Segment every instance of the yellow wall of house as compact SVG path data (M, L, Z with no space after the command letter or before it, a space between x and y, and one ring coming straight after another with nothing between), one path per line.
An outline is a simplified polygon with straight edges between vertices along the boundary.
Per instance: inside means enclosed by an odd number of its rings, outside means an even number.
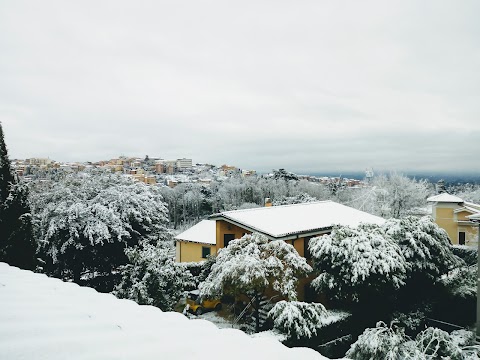
M295 249L296 249L300 256L304 257L305 256L304 249L304 238L298 238L300 239L291 240L287 240L286 242L291 245L293 245Z
M465 245L470 246L477 246L478 232L478 226L476 225L458 224L457 221L469 221L467 216L472 214L470 212L464 211L455 214L453 210L460 208L460 206L456 204L437 204L433 209L433 215L437 224L447 232L449 237L453 244L459 244L459 232L465 232L466 241Z
M469 218L468 220L467 216L472 215L472 214L466 211L461 211L463 212L460 212L456 214L457 220L462 221L469 221Z
M197 262L207 260L204 258L202 258L202 247L209 247L212 256L216 254L216 246L212 245L197 243L190 242L176 241L176 262Z
M240 239L245 233L250 234L251 232L247 230L222 220L216 220L216 245L217 253L219 249L224 247L224 234L234 234L236 239Z

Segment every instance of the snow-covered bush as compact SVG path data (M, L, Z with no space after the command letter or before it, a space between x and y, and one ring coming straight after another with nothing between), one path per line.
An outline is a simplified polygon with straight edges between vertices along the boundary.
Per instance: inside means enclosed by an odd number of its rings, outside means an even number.
M456 330L451 332L450 336L454 344L455 344L462 348L474 345L476 341L476 336L474 332L467 330L464 329L460 330Z
M356 342L352 344L346 355L348 357L354 360L364 360L381 359L383 360L416 359L420 360L419 354L413 342L409 342L402 329L394 327L388 327L384 322L379 322L375 328L368 328L361 334Z
M423 328L425 328L426 319L428 314L431 313L432 309L430 305L426 304L417 304L418 307L411 311L405 313L399 312L393 313L393 319L404 327L407 333L411 333L415 334L419 332Z
M327 312L324 306L319 303L309 303L294 301L280 301L271 309L268 315L273 319L274 328L285 334L290 338L294 337L298 339L305 337L310 338L317 334L317 328L322 326L322 320L326 317Z
M478 251L478 247L473 247L462 245L453 245L452 248L452 252L457 256L463 260L467 265L472 265L477 264Z
M186 288L193 286L193 278L189 271L179 264L176 263L171 253L170 249L162 246L154 246L147 244L140 248L127 249L126 251L130 264L121 267L122 278L120 284L117 285L113 293L118 297L134 300L139 304L156 306L164 311L168 311L172 310Z
M197 288L200 283L204 282L210 273L211 272L211 268L215 262L216 255L208 255L206 260L198 262L188 262L180 263L178 264L191 273L193 277Z
M455 330L450 333L450 337L454 345L456 345L461 348L465 360L476 360L480 359L480 345L476 345L476 336L473 331L463 330Z
M453 360L460 360L464 359L462 350L457 343L453 341L450 335L446 332L440 329L430 327L418 334L415 340L418 350L424 355L426 359L443 359L447 358Z
M358 302L372 295L384 295L388 292L399 288L404 284L406 268L405 260L398 245L379 226L363 224L356 228L345 226L338 226L334 228L331 234L316 238L310 240L309 248L313 259L314 268L320 275L312 281L312 285L317 291L326 293L334 298L351 302Z
M393 238L400 247L403 255L407 262L408 275L412 278L421 277L434 280L451 269L464 263L453 254L451 243L446 232L435 223L432 218L428 216L420 218L412 216L407 216L401 219L390 219L384 225L385 232Z
M40 256L45 263L45 271L55 276L73 279L78 282L83 274L109 274L119 266L129 263L123 249L139 245L140 241L153 244L171 239L171 232L166 228L167 218L167 210L157 189L121 176L102 173L86 173L77 175L69 175L55 183L44 184L40 183L33 184L30 199L34 221L35 234L40 244Z
M476 298L477 294L477 279L478 269L476 264L474 265L461 267L454 269L441 277L440 281L445 287L451 295L462 298Z
M475 336L472 332L464 330L455 331L450 334L440 329L430 327L419 333L413 341L403 333L403 329L393 326L388 328L383 322L379 322L376 328L368 328L364 332L352 346L346 354L346 356L354 360L387 359L434 360L439 359L462 360L469 360L478 359L480 354L480 347L474 344L475 340Z
M227 247L219 250L210 273L204 283L200 285L201 295L218 297L224 295L236 296L242 294L251 300L258 320L258 313L260 299L264 292L269 288L292 300L296 300L296 288L299 276L304 276L312 270L306 261L304 257L300 256L293 246L283 241L269 241L267 237L257 233L244 235L241 239L231 241ZM258 332L258 321L256 325Z

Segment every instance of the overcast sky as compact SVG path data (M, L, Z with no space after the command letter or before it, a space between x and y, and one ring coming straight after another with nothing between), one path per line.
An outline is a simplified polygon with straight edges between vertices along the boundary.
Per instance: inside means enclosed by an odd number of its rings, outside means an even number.
M46 157L61 161L97 161L122 155L170 158L191 157L194 162L224 163L263 171L279 167L299 172L362 171L366 168L412 171L480 171L480 2L476 0L448 1L313 1L228 1L177 0L173 1L37 1L1 0L0 5L0 119L11 158Z

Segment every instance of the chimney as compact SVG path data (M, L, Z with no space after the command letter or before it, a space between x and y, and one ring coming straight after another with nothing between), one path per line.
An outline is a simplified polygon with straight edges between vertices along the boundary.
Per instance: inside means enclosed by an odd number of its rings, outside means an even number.
M272 202L270 198L265 198L265 207L270 207L272 206Z

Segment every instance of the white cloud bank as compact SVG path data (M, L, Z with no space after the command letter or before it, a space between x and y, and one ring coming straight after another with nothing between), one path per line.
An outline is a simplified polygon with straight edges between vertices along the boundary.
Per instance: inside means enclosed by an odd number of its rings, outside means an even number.
M11 157L49 156L58 160L99 160L121 155L191 157L196 161L234 164L241 167L263 170L281 167L299 171L360 170L369 167L414 170L444 170L471 171L479 149L480 121L479 23L480 3L473 1L458 3L446 1L329 1L315 2L299 1L226 2L106 1L100 2L12 1L0 4L0 115Z

